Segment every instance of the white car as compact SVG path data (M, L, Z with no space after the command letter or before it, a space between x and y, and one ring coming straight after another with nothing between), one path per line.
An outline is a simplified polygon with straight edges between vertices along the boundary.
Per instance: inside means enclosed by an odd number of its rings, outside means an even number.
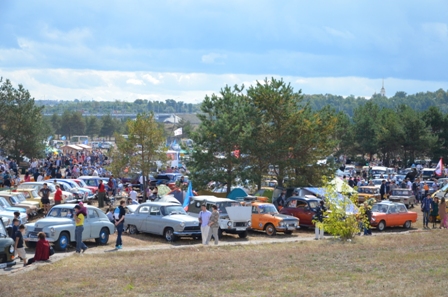
M46 183L51 192L49 197L54 199L54 195L56 191L56 187L52 181L43 181L41 182L25 182L19 185L18 187L19 189L23 188L27 189L31 188L35 188L38 192L43 188L43 184ZM72 193L66 191L62 191L62 203L64 203L68 200L69 201L73 201L74 197Z
M34 247L38 240L37 236L39 232L44 232L48 241L54 243L55 249L62 251L66 250L66 249L71 242L75 242L75 222L73 218L75 204L60 204L53 207L45 218L41 219L34 223L26 224L26 233L24 238L27 239L26 244L30 248ZM97 208L92 206L87 206L87 216L84 222L83 240L95 239L98 244L104 245L108 243L109 235L114 233L115 227L104 213L104 212Z

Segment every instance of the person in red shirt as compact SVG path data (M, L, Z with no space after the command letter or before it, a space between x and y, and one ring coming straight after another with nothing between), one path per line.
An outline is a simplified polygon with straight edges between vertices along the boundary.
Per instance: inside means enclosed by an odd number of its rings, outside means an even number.
M100 178L98 188L98 206L99 208L103 208L104 206L105 194L105 187L102 180Z
M55 191L54 197L55 205L60 204L61 204L62 200L62 190L61 190L59 185L56 185L56 193Z
M27 265L29 265L37 261L45 261L49 260L50 254L50 247L49 243L46 239L46 236L44 232L39 232L38 235L39 240L37 241L36 246L35 253L34 257L28 260Z

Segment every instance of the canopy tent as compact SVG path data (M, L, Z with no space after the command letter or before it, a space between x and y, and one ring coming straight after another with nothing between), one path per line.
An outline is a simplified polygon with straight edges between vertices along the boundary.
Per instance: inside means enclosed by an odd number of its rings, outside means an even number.
M228 193L227 198L234 200L238 199L236 198L241 198L245 197L249 195L249 192L243 188L233 188L229 194Z
M75 146L81 147L83 149L88 150L92 150L92 147L89 146L84 144L78 144Z
M60 148L66 155L68 153L72 153L77 151L81 151L84 149L82 148L77 145L67 145Z

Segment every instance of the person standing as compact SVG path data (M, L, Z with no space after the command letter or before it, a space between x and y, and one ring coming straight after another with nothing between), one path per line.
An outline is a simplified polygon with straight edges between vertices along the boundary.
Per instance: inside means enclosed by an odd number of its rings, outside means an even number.
M47 183L45 183L43 184L43 188L41 188L39 192L39 196L41 197L41 201L44 211L44 215L45 215L49 212L50 208L50 201L49 196L51 191L50 190L47 186Z
M124 227L125 214L126 214L124 206L125 206L125 200L121 200L119 205L114 212L115 225L117 230L116 249L122 249L122 234Z
M215 243L215 245L218 245L219 240L219 236L218 232L219 228L219 214L218 209L216 205L212 205L212 212L210 217L209 224L208 224L210 228L206 243L207 246L211 239L212 234L213 235Z
M137 193L132 187L131 193L130 191L129 196L131 200L132 200L133 204L138 204Z
M437 197L435 197L433 201L432 199L431 206L431 214L430 212L432 222L433 224L433 229L437 228L436 227L436 219L438 215L439 211L439 202Z
M445 228L447 228L446 219L447 221L446 212L446 203L445 198L442 198L440 203L439 205L439 209L438 213L440 218L440 229Z
M61 191L60 186L58 183L56 186L56 191L54 195L55 206L56 205L61 204L62 198L62 189Z
M83 253L87 250L87 246L83 243L82 239L82 235L84 230L84 223L85 217L83 213L81 211L81 206L79 205L75 205L75 212L74 216L75 222L75 230L76 250L76 254L80 254L82 249L82 253Z
M365 214L365 220L363 228L364 230L364 235L372 235L372 232L370 226L372 217L372 213L371 208L367 202L364 202L364 208Z
M18 231L16 231L15 238L15 250L18 255L22 260L23 262L23 266L26 266L27 263L26 258L26 254L25 249L23 243L23 234L25 230L25 226L23 224L19 226Z
M385 199L385 195L387 192L386 180L382 180L382 185L381 183L380 190L381 200L384 200Z
M427 194L423 199L421 202L421 209L423 213L423 223L424 229L429 229L428 225L429 221L429 217L431 208L431 205L432 199L431 199L429 194Z
M98 191L98 206L99 208L103 208L104 207L105 193L105 187L102 180L100 178L99 182Z
M199 221L201 225L202 242L204 245L208 245L208 241L207 243L208 236L210 229L209 223L211 215L211 212L206 209L206 204L202 204L200 213L199 214Z
M316 208L316 211L314 216L315 224L315 240L324 239L324 230L323 226L319 226L318 227L319 223L323 223L323 218L324 214L327 210L324 204L324 202L322 199L320 202L320 206Z
M281 210L280 206L281 207L285 207L284 206L286 203L286 189L283 189L280 195L275 199L274 204L276 206L277 210Z

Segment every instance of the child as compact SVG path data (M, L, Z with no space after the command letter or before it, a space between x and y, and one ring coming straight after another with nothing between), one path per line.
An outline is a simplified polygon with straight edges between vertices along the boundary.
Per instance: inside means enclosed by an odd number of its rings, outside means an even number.
M26 266L27 263L26 258L26 254L23 243L23 234L25 231L25 227L23 224L19 226L18 231L16 231L15 238L15 250L18 255L22 260L24 264L22 265L25 266Z

